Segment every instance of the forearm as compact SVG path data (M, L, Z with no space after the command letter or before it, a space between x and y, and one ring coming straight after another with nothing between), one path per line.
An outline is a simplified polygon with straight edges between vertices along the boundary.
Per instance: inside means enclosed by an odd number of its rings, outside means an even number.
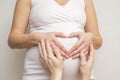
M36 45L36 44L31 38L30 34L17 34L17 33L13 35L11 34L8 40L8 45L12 48L22 48L20 49L24 48L28 48Z
M95 49L97 49L101 47L102 43L102 39L100 35L99 34L95 34L95 33L88 32L88 34L91 38L91 40Z

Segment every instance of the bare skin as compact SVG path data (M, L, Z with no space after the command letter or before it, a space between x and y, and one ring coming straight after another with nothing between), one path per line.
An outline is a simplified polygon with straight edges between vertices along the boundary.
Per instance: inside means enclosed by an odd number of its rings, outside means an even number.
M27 48L33 46L37 45L31 41L31 37L30 36L32 35L28 34L25 34L27 28L29 15L30 14L31 2L30 0L17 0L17 1L14 14L12 26L10 34L8 39L8 43L11 48Z
M80 57L81 62L80 63L80 70L82 77L81 75L81 80L89 80L90 78L91 73L94 62L94 54L95 56L94 48L92 42L90 42L89 52L87 53L87 57L84 52L81 52Z
M84 51L86 54L88 52L88 48L89 44L88 44L91 40L93 44L95 49L101 48L100 47L102 44L102 40L101 36L99 32L98 26L97 19L94 7L92 0L85 0L85 8L87 19L87 21L85 27L85 33L77 32L75 32L71 33L69 37L72 38L73 37L77 37L79 39L77 43L70 49L69 54L71 55L68 55L74 58L74 59L79 57L78 51L79 52Z
M50 75L50 80L62 80L62 74L64 66L64 61L59 50L59 49L54 46L51 48L49 41L47 39L45 42L41 40L42 41L38 42L39 49L40 53L40 60L42 64L46 71L48 71L48 72ZM80 76L81 76L80 80L90 80L91 71L93 66L94 60L94 49L92 44L90 41L89 45L90 43L90 46L88 54L87 55L89 56L86 56L84 52L81 53L79 59L80 57L81 62L80 63L80 74L81 72ZM53 47L55 50L55 54L53 54L52 49Z
M17 1L14 14L13 22L11 31L9 36L8 43L11 48L30 48L28 47L36 46L38 41L41 39L43 39L43 40L47 38L49 38L49 40L51 43L51 45L55 45L56 43L56 46L60 48L62 53L63 57L67 58L68 56L68 55L64 53L67 53L67 51L62 45L56 38L56 37L60 37L65 38L65 35L61 32L53 32L49 33L51 32L47 33L49 32L44 33L38 32L30 34L27 34L26 31L28 23L29 13L30 15L31 4L31 0L17 0Z
M55 0L57 4L61 6L65 6L68 2L70 0Z
M64 63L63 61L63 57L62 57L60 52L58 48L55 46L52 47L55 49L55 53L56 57L54 55L52 51L52 49L48 40L44 41L41 40L38 45L39 46L40 56L40 60L46 71L48 71L48 72L50 75L50 80L62 80L62 75Z
M80 55L76 53L83 51L87 53L88 51L88 46L89 46L88 44L91 40L93 44L95 49L98 49L102 44L102 39L99 32L98 27L98 25L96 17L95 11L92 0L85 0L85 6L86 4L85 8L86 12L87 20L85 27L85 33L78 32L74 32L69 35L70 36L65 36L64 34L59 32L60 33L53 34L55 33L50 33L51 38L50 36L49 38L51 39L49 39L52 44L50 45L54 45L54 43L58 43L57 44L56 46L61 49L62 55L65 55L63 56L67 58L69 57L78 58L79 56ZM48 35L47 31L46 33L40 33L40 32L32 34L27 34L26 31L28 25L28 21L30 13L31 7L31 0L17 0L16 6L15 9L13 21L11 31L8 39L8 43L11 48L28 48L34 46L36 46L38 41L44 36ZM63 38L68 37L66 38L78 37L79 41L68 51L63 47L61 43L57 41L57 39L55 40L56 37L61 37ZM68 2L68 0L55 0L59 5L63 6L67 4ZM44 38L46 37L43 38L45 39L48 37ZM53 37L54 35L54 39Z
M38 45L38 41L43 40L44 42L47 38L48 39L50 43L50 45L55 46L60 49L60 52L63 57L68 58L68 56L70 57L77 58L80 56L78 55L83 53L82 52L83 52L87 54L89 51L89 42L92 42L94 46L95 49L98 49L102 44L102 39L99 32L98 27L98 25L96 17L95 11L92 0L85 0L85 8L87 19L87 21L85 27L85 33L78 32L74 32L69 35L70 36L65 36L63 33L59 32L43 33L39 32L31 34L27 34L26 32L28 24L29 17L31 8L31 0L17 0L16 6L15 9L13 21L11 31L8 39L8 43L11 48L28 48L33 46L37 46ZM73 48L68 52L67 51L62 45L62 44L57 41L56 38L56 37L60 37L64 38L68 37L66 38L78 37L79 40ZM57 3L63 5L67 4L68 0L56 0ZM78 52L81 52L81 53L78 54ZM49 39L48 38L48 36L50 36ZM69 56L68 54L65 53L69 53ZM58 43L57 44L57 45L54 44Z

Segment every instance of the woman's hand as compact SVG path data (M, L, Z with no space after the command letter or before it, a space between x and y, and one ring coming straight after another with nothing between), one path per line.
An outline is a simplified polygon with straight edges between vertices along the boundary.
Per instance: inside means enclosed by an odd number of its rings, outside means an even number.
M45 69L50 73L50 77L51 79L49 80L63 80L61 79L62 77L62 73L64 64L63 60L63 56L62 58L61 54L59 50L56 46L52 46L55 48L55 54L53 53L49 42L47 39L46 41L40 40L40 43L38 44L40 53L40 60Z
M77 43L72 47L68 53L70 58L71 56L73 59L78 58L80 53L81 53L81 51L85 53L86 55L88 53L89 49L89 42L92 41L92 34L90 33L79 32L75 32L71 33L68 37L70 38L77 37L79 39Z
M57 40L57 37L62 37L62 38L66 38L66 36L62 32L35 32L31 34L31 39L32 39L33 43L38 44L38 42L41 40L45 42L46 39L49 41L51 46L55 46L58 47L60 49L61 54L64 58L68 58L67 51L64 46ZM54 50L53 51L54 51ZM55 53L55 52L54 53Z
M80 55L80 71L82 78L82 80L89 80L90 79L91 71L93 66L94 60L94 49L92 43L90 43L90 49L87 55L87 57L84 53L83 51Z

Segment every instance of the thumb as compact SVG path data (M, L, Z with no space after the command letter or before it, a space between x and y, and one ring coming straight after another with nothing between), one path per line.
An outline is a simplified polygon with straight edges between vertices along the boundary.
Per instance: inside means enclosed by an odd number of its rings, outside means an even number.
M66 37L66 35L64 33L60 32L51 32L57 37L67 38Z
M69 38L75 37L79 37L80 36L80 32L75 32L71 33L68 37Z

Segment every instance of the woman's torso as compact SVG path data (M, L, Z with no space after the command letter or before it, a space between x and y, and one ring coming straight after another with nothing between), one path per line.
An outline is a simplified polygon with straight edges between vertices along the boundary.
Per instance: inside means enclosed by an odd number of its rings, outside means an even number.
M29 22L28 27L29 25L29 31L30 33L37 32L54 32L52 31L58 32L62 32L66 35L68 35L73 32L80 31L80 32L84 32L84 27L86 22L85 7L84 0L69 0L66 4L65 6L62 6L57 3L53 0L32 0L31 12L30 13ZM23 78L23 80L49 80L49 76L47 72L44 69L41 64L39 60L39 53L37 45L36 47L32 47L28 49L27 54L26 52L25 63L24 68L25 70ZM71 59L73 58L70 58L64 61L64 65L63 80L78 80L79 78L79 58L74 60ZM65 47L65 48L69 50L77 41L79 39L75 38L69 39L58 38L58 39Z

